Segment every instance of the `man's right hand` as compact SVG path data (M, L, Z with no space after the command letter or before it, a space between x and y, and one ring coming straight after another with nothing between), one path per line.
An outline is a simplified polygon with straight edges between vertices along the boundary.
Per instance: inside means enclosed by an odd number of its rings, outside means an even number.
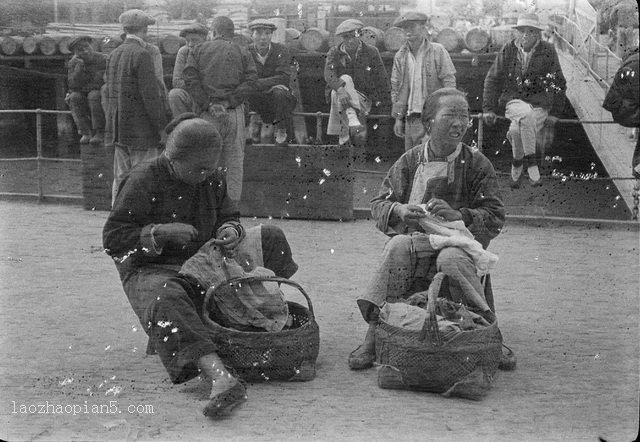
M349 107L351 107L350 97L348 93L345 88L342 86L336 90L337 99L343 109L345 109Z
M399 204L394 207L393 211L396 216L404 222L407 226L415 228L419 227L419 220L427 215L427 213L420 206L412 204Z
M159 247L162 248L168 244L179 246L184 246L196 239L198 232L196 228L189 224L181 223L169 223L165 224L157 224L154 230L154 238Z
M483 120L487 125L492 126L494 125L497 119L497 115L493 112L483 112L482 115Z
M393 129L396 136L400 138L404 138L405 134L405 127L404 120L401 118L396 118L395 121Z

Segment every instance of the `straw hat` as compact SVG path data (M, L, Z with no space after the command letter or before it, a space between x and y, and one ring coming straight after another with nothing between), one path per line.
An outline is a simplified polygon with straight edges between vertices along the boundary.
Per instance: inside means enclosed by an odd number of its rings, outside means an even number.
M514 28L517 29L527 27L533 28L542 31L545 29L540 23L538 15L533 13L525 13L518 16L517 22Z

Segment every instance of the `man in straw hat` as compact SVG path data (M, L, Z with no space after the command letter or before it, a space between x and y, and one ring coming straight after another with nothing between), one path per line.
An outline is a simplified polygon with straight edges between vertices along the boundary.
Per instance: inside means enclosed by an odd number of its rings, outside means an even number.
M252 57L246 48L233 41L235 27L232 20L225 16L217 16L212 23L213 39L195 46L189 53L183 75L188 92L196 101L201 111L201 117L214 124L222 137L222 149L221 166L226 168L229 195L233 201L240 202L242 189L244 153L246 141L245 112L245 100L256 91L257 70Z
M255 142L271 143L275 128L275 145L285 145L288 141L287 127L290 126L291 116L297 100L290 88L291 70L291 57L286 46L271 41L273 32L278 28L273 22L267 19L256 19L249 23L249 28L253 41L248 47L256 66L259 79L256 83L257 91L249 97L250 110L256 113L251 115L249 128L251 140ZM262 125L260 130L260 120Z
M456 88L455 68L447 51L441 44L429 41L429 34L425 26L428 21L427 15L419 12L407 12L394 20L393 25L404 30L407 40L396 53L394 57L391 78L391 89L392 115L395 119L394 130L395 135L405 140L405 147L406 151L419 144L426 133L426 128L423 123L422 112L425 99L433 92L443 87Z
M379 108L389 90L389 82L387 73L377 48L362 42L359 38L361 30L364 26L361 21L354 19L347 19L338 25L335 31L336 36L341 37L341 42L334 46L328 51L324 70L324 77L327 84L326 92L331 105L327 131L328 135L338 135L339 144L346 144L351 140L354 144L362 146L366 141L367 132L366 115L371 112L372 108Z
M186 65L189 52L192 48L206 40L209 31L207 27L199 23L194 23L183 28L178 35L186 40L186 44L179 49L176 55L172 79L172 83L173 89L169 90L168 97L169 107L174 118L183 113L188 112L194 112L199 114L200 112L195 101L187 91L183 76L183 72Z
M138 8L123 12L119 19L127 36L124 42L110 54L106 65L105 111L106 117L105 144L115 146L114 159L114 180L111 200L115 201L120 184L131 168L137 164L158 155L162 149L166 138L164 130L166 123L166 117L160 87L155 77L153 59L144 42L149 26L156 21Z
M518 188L526 159L530 185L535 186L542 185L536 157L536 146L539 136L552 110L559 111L563 108L566 84L555 48L552 44L541 40L541 33L544 29L535 13L520 14L514 27L518 32L517 37L504 45L487 74L484 84L483 105L483 118L490 126L496 122L496 114L502 112L511 122L507 135L512 147L511 188Z
M68 48L73 51L74 55L69 62L68 75L69 94L66 98L78 131L81 136L80 143L87 143L98 144L102 143L104 134L105 118L101 102L101 88L104 82L104 75L106 64L106 56L95 51L92 46L93 38L87 35L73 37L69 43Z

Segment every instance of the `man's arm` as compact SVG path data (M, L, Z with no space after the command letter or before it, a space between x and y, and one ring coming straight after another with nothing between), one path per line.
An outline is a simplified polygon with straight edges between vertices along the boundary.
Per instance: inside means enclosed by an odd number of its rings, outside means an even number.
M444 87L456 88L456 80L455 76L456 70L447 50L442 47L438 54L439 58L439 62L437 64L439 67L439 71L437 74Z
M137 72L137 86L143 100L146 113L148 118L155 130L159 133L164 130L167 123L163 104L161 100L161 95L160 86L157 81L152 56L146 49L140 55Z
M337 91L341 87L342 87L346 84L339 78L337 74L337 67L339 62L338 51L336 46L330 48L327 54L325 63L324 72L324 78L328 86L332 89Z
M189 51L188 46L183 46L177 53L172 76L172 84L173 88L177 88L186 89L185 81L183 78L183 72L185 68Z
M290 86L291 66L291 57L288 48L278 45L271 48L276 51L269 55L269 59L266 63L275 63L275 73L273 76L258 78L256 83L259 91L267 91L274 86L281 85L288 87Z
M393 208L397 205L408 202L414 171L410 169L409 164L415 164L415 158L409 153L404 153L394 164L388 172L383 182L378 195L371 200L371 206L372 216L376 223L376 227L382 232L390 236L401 233L393 229L402 221L394 216Z
M200 73L198 69L199 49L202 45L200 45L189 51L188 53L186 65L183 71L183 77L187 91L196 102L200 109L208 109L209 105L209 94L204 88L200 77Z
M504 76L504 63L506 44L497 55L484 80L483 105L483 111L496 113L498 109L498 97L503 86Z

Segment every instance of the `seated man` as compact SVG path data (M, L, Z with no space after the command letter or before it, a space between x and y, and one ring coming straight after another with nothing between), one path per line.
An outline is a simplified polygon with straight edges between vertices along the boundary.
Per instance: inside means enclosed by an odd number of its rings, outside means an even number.
M165 151L155 159L135 166L121 183L114 205L103 230L103 243L106 251L114 260L125 292L132 307L173 383L183 383L201 374L211 382L210 400L202 412L215 419L246 400L245 387L226 370L210 337L211 331L202 323L201 314L206 290L180 275L181 266L212 238L231 241L222 247L233 252L245 236L235 204L228 196L224 174L218 166L221 150L221 138L214 125L191 114L183 114L167 126L168 137ZM244 244L243 249L254 247L253 256L260 256L263 266L279 276L288 278L297 270L289 245L282 231L274 226L261 226L260 231L246 236L252 244Z
M249 110L255 112L251 117L250 122L249 135L252 142L272 143L275 127L275 145L285 145L288 141L287 127L290 127L291 115L296 105L296 98L290 88L291 66L291 57L286 46L271 41L273 31L278 27L270 21L265 19L257 19L248 24L252 35L253 43L247 47L253 58L258 72L257 91L249 97ZM260 120L263 124L260 129Z
M104 83L104 74L106 66L106 55L94 51L92 44L93 39L89 36L77 36L70 41L69 49L73 51L74 55L69 62L68 75L69 94L66 98L78 131L81 136L80 143L101 144L104 138L105 117L101 102L101 88Z
M168 94L169 107L174 118L183 113L188 112L193 112L200 115L200 111L196 103L186 89L185 82L182 75L187 62L189 51L198 44L206 40L208 33L208 28L200 23L195 23L181 30L179 36L186 39L186 45L181 47L178 51L176 55L172 79L172 88Z
M536 14L521 14L515 27L518 32L517 38L505 44L498 54L485 79L483 101L483 118L490 126L495 123L497 113L504 110L504 114L511 122L507 135L512 147L511 188L518 188L523 170L524 160L526 160L530 184L535 187L542 185L536 157L536 146L543 127L553 107L558 108L563 104L563 100L558 99L566 88L566 81L563 75L556 50L552 44L541 40L542 27Z
M359 20L347 19L338 25L335 31L335 35L341 38L341 42L328 51L324 71L324 78L327 84L326 92L327 98L331 105L327 131L327 135L338 135L338 142L342 145L352 142L359 146L363 146L366 141L367 133L366 115L374 109L379 109L385 98L389 96L389 80L379 52L376 48L359 40L360 32L364 25Z
M426 214L419 204L425 204L428 212L447 221L461 221L480 244L486 249L491 239L498 235L505 221L504 207L499 195L496 174L490 161L481 153L461 143L470 122L469 109L465 94L455 88L441 88L427 97L422 110L423 122L429 136L426 141L403 154L390 169L383 183L379 196L372 200L372 214L378 228L391 237L385 245L380 266L366 292L358 302L360 310L369 327L363 344L350 354L348 363L351 369L371 368L375 360L375 332L379 309L385 301L395 302L420 291L424 291L437 271L445 273L448 278L450 298L472 307L491 323L496 319L484 294L484 290L473 259L463 249L456 247L437 248L418 223Z

